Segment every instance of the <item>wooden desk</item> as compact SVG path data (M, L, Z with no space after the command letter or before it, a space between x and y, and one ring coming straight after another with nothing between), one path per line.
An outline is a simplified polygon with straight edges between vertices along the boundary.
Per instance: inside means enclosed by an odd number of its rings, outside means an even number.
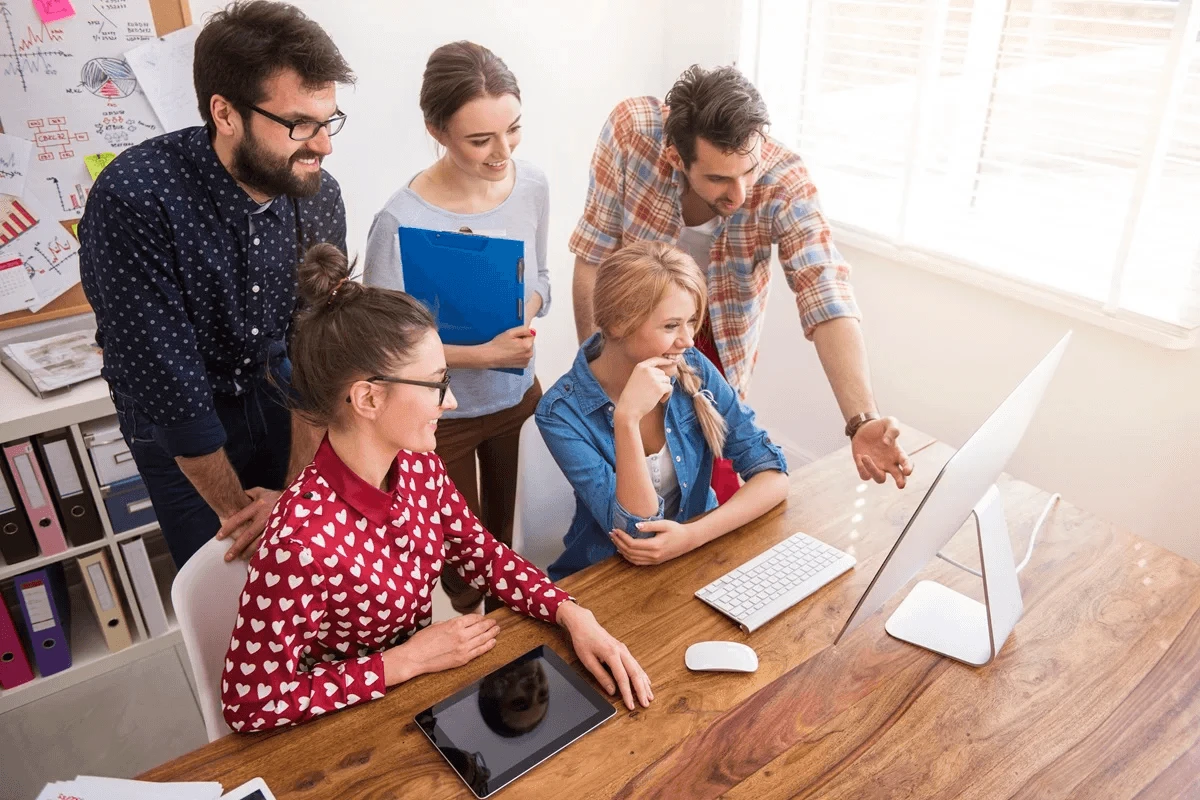
M1052 512L1029 567L1019 576L1027 610L995 662L976 670L886 636L883 620L906 591L836 649L831 643L898 533L952 449L914 431L904 432L916 469L908 489L860 483L844 450L795 472L787 504L742 530L659 568L637 568L609 559L563 582L631 649L655 682L652 708L619 715L504 790L499 797L824 798L1097 798L1200 797L1200 566L1113 527L1065 503ZM299 798L467 798L471 796L412 723L413 714L543 641L572 662L573 654L559 630L501 611L501 637L492 653L458 670L421 678L390 691L385 698L290 731L227 737L145 774L150 780L219 780L229 789L254 776L263 776L280 800ZM858 567L750 636L691 596L695 590L798 529L856 554ZM689 674L682 661L687 645L707 638L747 642L757 650L761 668L754 674ZM1049 494L1020 481L1005 478L1001 486L1017 552ZM976 579L936 559L922 574L980 597ZM956 536L948 551L960 560L977 565L973 527Z

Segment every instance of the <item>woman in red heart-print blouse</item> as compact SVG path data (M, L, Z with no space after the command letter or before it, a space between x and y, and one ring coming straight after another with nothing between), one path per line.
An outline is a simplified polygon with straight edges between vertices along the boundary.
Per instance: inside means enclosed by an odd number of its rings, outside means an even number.
M454 405L441 343L431 314L407 294L353 283L346 257L332 245L317 245L300 266L300 291L305 310L298 317L290 351L299 410L328 431L312 462L278 500L249 569L225 663L221 694L225 721L236 731L253 732L294 724L385 695L385 690L421 674L457 667L488 651L496 643L497 623L474 613L431 626L432 593L445 561L471 585L494 596L519 613L564 626L581 661L611 695L618 691L630 710L653 699L649 679L627 648L534 566L496 540L478 523L435 455L437 419Z

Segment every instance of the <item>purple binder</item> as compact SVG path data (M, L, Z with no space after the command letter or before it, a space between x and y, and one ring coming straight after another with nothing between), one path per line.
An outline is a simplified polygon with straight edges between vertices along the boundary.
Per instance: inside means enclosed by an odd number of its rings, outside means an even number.
M20 602L23 619L30 642L32 654L41 676L45 677L70 668L72 664L69 642L69 599L61 564L52 564L45 568L22 574L13 579Z

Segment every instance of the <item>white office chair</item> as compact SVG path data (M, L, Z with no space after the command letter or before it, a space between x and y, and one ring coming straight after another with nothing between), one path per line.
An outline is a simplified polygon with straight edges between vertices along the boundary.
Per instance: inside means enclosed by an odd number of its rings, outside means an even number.
M564 551L563 539L573 520L575 505L573 489L548 450L536 425L535 419L531 417L524 423L520 434L513 538L514 550L543 570Z
M213 539L208 542L188 560L178 573L171 587L172 602L195 679L198 698L209 741L215 741L231 732L224 720L221 705L221 684L224 662L237 614L238 599L246 581L248 566L245 560L223 561L230 542Z

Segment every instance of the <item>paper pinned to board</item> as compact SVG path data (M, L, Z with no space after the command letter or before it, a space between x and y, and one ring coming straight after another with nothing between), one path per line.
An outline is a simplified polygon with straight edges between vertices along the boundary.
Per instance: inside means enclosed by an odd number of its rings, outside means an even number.
M5 259L0 256L0 315L16 311L24 310L31 304L37 302L37 295L22 260L18 258Z
M23 202L16 197L0 195L0 249L21 235L33 229L38 222L38 217L29 206L29 203Z
M41 21L46 24L69 18L76 14L70 0L33 0L33 4Z
M118 152L164 132L122 54L156 37L150 0L91 0L77 7L74 16L42 23L31 0L0 0L0 104L5 132L34 142L22 198L37 201L53 221L79 218L93 182L83 158L90 153Z
M203 124L198 108L193 75L193 59L195 42L201 26L192 25L146 43L127 52L125 56L162 127L168 132Z
M37 220L35 224L0 248L0 258L7 260L20 257L38 295L36 302L28 307L30 311L37 312L80 282L79 242L57 222L47 216L40 207L28 200L22 200L17 203Z
M0 133L0 193L17 196L24 194L33 145L32 141L17 136Z
M116 158L116 154L111 152L105 152L88 155L83 158L87 169L93 181L97 178L102 170Z

